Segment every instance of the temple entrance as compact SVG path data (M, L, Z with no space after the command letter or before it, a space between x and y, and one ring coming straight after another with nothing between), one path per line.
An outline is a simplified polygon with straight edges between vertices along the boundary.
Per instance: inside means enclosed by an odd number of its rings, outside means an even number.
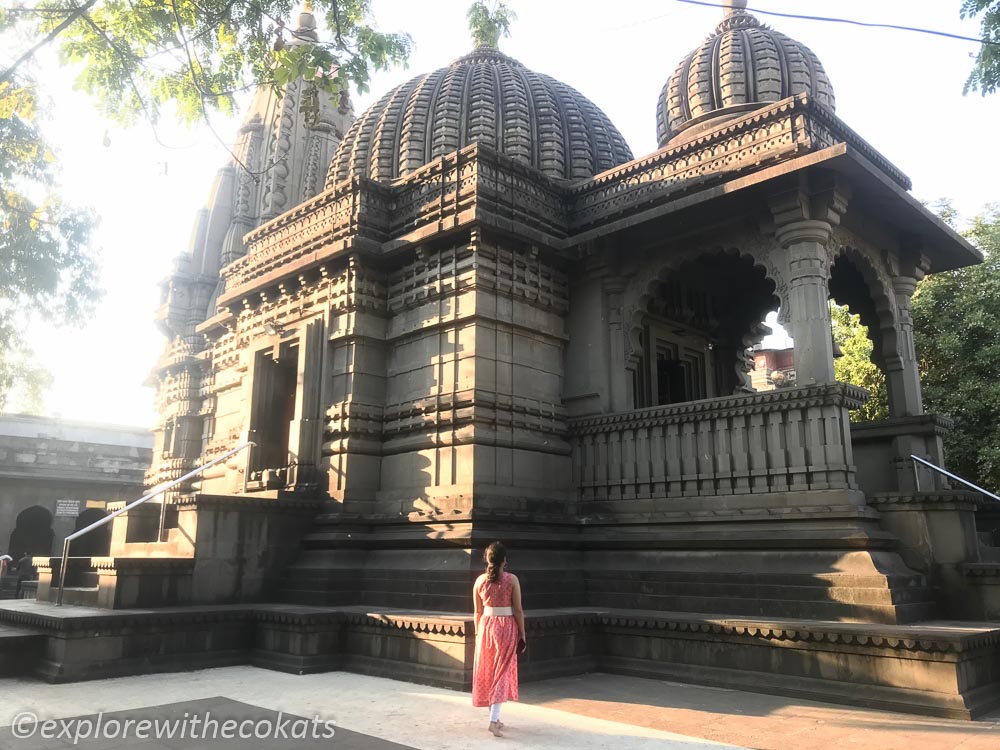
M748 347L759 341L766 331L761 322L766 314L778 306L773 284L751 258L720 253L700 257L672 270L659 284L655 294L647 305L639 334L639 351L633 369L633 402L637 408L668 405L731 395L738 392L750 392Z
M76 557L96 557L105 556L110 553L111 537L111 524L108 523L71 542L70 555ZM91 508L85 510L78 515L74 527L74 532L83 529L107 516L107 511L97 508Z
M255 365L254 394L251 427L251 438L256 444L252 456L248 489L267 489L285 487L288 479L288 468L291 462L289 443L291 424L295 417L298 382L298 370L299 348L297 342L291 342L257 353Z
M52 521L52 515L48 510L40 506L32 506L18 514L14 530L11 534L8 549L16 562L24 553L34 556L46 556L51 554L54 533L51 527Z

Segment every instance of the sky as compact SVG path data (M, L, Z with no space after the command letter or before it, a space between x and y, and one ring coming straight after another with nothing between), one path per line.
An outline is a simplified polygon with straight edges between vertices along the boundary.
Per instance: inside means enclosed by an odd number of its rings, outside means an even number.
M189 131L165 122L157 128L160 145L147 124L121 129L102 120L86 97L72 89L73 71L58 67L49 55L38 66L53 101L53 114L45 129L63 163L64 196L94 209L101 221L94 240L101 256L103 299L92 317L77 328L57 330L37 323L26 333L41 363L55 378L42 413L69 419L146 426L154 424L153 391L144 384L166 341L152 322L160 298L159 283L169 274L172 260L187 249L196 211L205 203L214 173L227 161L227 150L203 127ZM999 198L1000 151L995 140L1000 120L1000 95L961 94L978 44L907 32L759 15L763 21L811 48L822 62L835 88L838 116L914 180L913 195L922 200L951 199L965 221ZM625 137L637 159L656 150L655 106L661 89L679 61L713 31L723 11L669 0L506 0L519 17L500 49L534 70L551 75L578 89L605 111ZM369 95L352 95L357 114L387 90L413 76L444 66L472 49L464 12L472 0L372 0L373 13L380 30L410 32L415 46L408 68L376 74ZM840 0L751 0L749 9L815 15L919 27L974 37L980 32L976 21L959 19L960 0ZM216 117L212 121L223 138L235 137L240 121Z

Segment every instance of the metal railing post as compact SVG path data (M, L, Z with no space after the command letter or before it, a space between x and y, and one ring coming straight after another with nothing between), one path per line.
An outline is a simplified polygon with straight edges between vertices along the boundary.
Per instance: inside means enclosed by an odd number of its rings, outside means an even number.
M62 604L63 594L66 576L66 571L68 563L71 539L67 538L64 540L62 558L60 568L60 573L59 586L57 594L57 600L56 605L61 606Z
M109 523L115 518L144 503L211 467L225 460L248 447L255 445L252 441L247 441L239 446L189 472L181 477L176 479L86 527L67 536L64 540L62 561L59 576L59 586L57 594L56 607L62 604L71 541ZM161 507L157 542L161 541L165 522L165 502L161 502Z

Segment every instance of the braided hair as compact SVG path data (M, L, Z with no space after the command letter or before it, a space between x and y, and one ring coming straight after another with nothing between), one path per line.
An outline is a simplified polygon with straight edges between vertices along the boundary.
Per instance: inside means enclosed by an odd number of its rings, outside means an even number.
M503 569L503 565L506 561L506 550L501 542L495 541L488 546L484 554L484 560L487 565L486 575L488 582L493 583L497 582Z

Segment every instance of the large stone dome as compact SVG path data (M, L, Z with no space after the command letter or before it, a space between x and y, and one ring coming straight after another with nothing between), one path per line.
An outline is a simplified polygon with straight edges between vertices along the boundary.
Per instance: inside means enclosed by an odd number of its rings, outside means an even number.
M632 154L620 132L600 109L576 90L550 77L531 71L510 57L490 48L481 48L443 68L415 78L389 92L355 121L339 146L329 168L327 187L355 175L386 182L408 175L434 159L476 142L485 144L510 157L525 162L554 178L586 178L631 160Z
M826 72L816 55L804 45L760 23L758 19L744 10L746 3L741 0L731 0L726 16L709 38L683 59L663 89L657 107L657 134L660 147L690 136L745 113L796 94L807 93L832 110L836 107L834 93Z

